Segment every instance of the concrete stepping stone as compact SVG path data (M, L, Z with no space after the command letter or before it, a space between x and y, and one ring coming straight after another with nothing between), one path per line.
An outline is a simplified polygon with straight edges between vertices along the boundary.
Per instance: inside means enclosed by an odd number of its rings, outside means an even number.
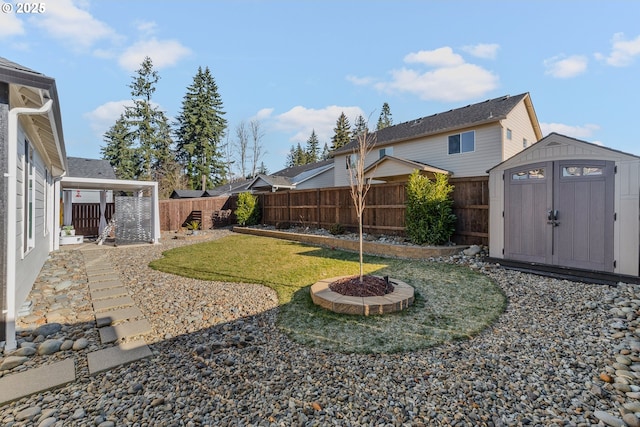
M112 324L126 320L133 320L143 316L142 312L139 308L135 307L129 307L125 308L108 311L105 311L100 313L96 313L96 323L99 328L112 325Z
M135 305L133 299L129 296L123 296L125 297L112 298L101 300L94 301L92 302L94 309L96 312L115 309L126 306L131 306Z
M144 341L141 339L100 350L87 354L89 371L91 375L125 364L130 363L143 358L150 357L152 354L149 348Z
M106 281L89 282L89 289L91 292L103 289L105 289L122 286L122 283L118 280L109 280L107 281Z
M118 276L114 274L108 275L104 274L106 275L103 275L88 277L88 282L91 283L111 282L115 281L119 281L119 277Z
M104 267L92 268L88 271L87 272L88 277L94 277L106 275L115 274L114 269L110 266L106 266Z
M113 269L108 269L110 270L96 271L87 271L87 276L90 281L102 278L107 278L105 277L111 278L115 276L116 274Z
M120 286L121 287L115 287L103 289L99 290L91 291L91 296L92 300L98 300L107 298L111 298L124 296L129 295L128 289L124 287Z
M145 319L137 320L128 322L124 322L113 326L104 327L99 329L100 337L101 341L103 344L115 342L121 339L134 337L139 335L143 335L152 332L151 324Z
M0 405L36 393L44 391L64 385L76 380L74 360L70 358L52 364L43 366L18 373L4 376L0 380Z

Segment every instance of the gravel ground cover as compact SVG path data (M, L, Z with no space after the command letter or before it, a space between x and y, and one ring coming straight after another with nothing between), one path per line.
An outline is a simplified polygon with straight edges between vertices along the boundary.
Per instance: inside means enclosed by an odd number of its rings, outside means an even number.
M490 328L471 338L416 351L392 354L345 354L297 344L276 328L277 300L274 292L262 286L200 281L169 275L147 268L147 264L164 250L186 242L166 240L161 246L122 248L108 252L126 285L134 291L134 298L154 327L154 333L147 338L154 356L92 377L81 375L75 384L22 399L0 408L0 424L8 426L201 426L381 425L392 426L451 425L463 426L550 425L615 425L623 417L632 426L634 394L640 391L629 378L625 387L615 386L626 365L628 373L638 360L639 344L635 329L640 296L636 286L605 287L558 280L483 266L482 262L453 258L441 262L471 263L498 283L509 301L505 311ZM611 383L599 378L605 371L610 374ZM629 361L618 358L626 352Z

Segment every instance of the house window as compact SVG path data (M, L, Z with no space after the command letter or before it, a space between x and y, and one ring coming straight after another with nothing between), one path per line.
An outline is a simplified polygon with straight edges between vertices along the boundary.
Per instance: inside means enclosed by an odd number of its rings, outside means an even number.
M35 192L34 184L35 168L33 157L33 150L30 146L29 142L25 140L24 172L23 211L23 221L24 225L23 236L23 243L24 253L28 252L35 246L34 239L34 228L35 220L34 216Z
M475 151L475 132L473 131L448 136L448 154L455 154Z
M527 148L528 146L528 142L526 138L523 138L523 148Z
M358 158L358 155L356 154L346 155L346 169L355 169Z
M512 133L511 129L507 128L506 131L506 138L509 140L513 139L512 138Z
M379 150L379 158L381 158L385 156L385 155L389 156L393 155L393 147L386 147Z

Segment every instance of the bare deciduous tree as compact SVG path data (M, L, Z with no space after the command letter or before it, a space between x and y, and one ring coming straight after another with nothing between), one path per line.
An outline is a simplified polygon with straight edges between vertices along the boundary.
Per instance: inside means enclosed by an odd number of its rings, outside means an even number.
M248 152L249 134L246 123L242 120L236 127L236 150L238 157L238 165L242 178L246 178L246 164Z
M254 177L257 175L260 161L264 155L263 146L261 141L265 134L263 129L259 120L256 119L251 121L249 125L251 134L252 150L252 167L251 176Z
M366 195L371 185L371 181L366 179L364 175L366 158L373 148L375 141L375 134L371 135L366 129L361 134L357 135L356 141L357 143L347 161L347 165L350 183L350 193L353 200L358 221L359 245L360 283L363 283L364 268L363 267L363 216L366 205Z

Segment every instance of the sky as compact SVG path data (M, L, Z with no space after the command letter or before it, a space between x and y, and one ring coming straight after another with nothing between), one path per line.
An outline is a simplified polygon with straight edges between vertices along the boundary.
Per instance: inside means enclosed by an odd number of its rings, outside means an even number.
M448 1L367 0L229 1L133 1L49 0L38 3L37 13L26 13L24 1L0 0L0 56L56 79L60 100L67 156L100 158L104 134L131 101L130 84L145 55L150 57L160 77L153 100L171 119L179 115L185 93L199 67L208 67L218 87L228 125L228 141L234 143L237 125L258 119L264 132L262 159L270 173L284 168L291 146L300 143L303 147L314 129L322 146L330 141L338 117L343 111L352 125L361 114L374 129L383 104L387 101L395 124L506 95L529 92L544 135L555 132L640 156L640 139L632 129L638 123L640 91L640 2L556 0Z

